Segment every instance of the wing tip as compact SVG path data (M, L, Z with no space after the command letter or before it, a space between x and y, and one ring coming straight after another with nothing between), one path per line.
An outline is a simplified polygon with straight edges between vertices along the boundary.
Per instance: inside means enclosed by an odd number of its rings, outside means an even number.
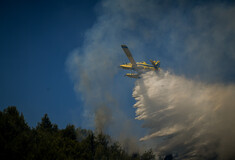
M121 45L122 48L129 48L125 45Z

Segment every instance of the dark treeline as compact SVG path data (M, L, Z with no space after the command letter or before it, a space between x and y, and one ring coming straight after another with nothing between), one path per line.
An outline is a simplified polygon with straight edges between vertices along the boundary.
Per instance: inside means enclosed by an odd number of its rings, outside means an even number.
M28 126L24 119L23 113L19 114L18 110L13 106L7 108L0 112L0 159L30 159L40 160L44 159L53 160L67 159L92 160L151 160L155 158L151 150L147 151L143 154L137 153L128 154L121 146L118 142L113 142L109 136L101 133L99 134L95 134L90 130L83 129L79 128L75 128L74 125L67 125L65 129L58 129L58 126L56 124L52 124L47 114L44 115L40 123L37 124L36 128L32 128Z

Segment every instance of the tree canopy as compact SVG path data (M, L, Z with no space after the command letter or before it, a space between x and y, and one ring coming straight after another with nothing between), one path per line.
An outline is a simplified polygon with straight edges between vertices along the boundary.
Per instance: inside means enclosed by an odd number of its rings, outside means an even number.
M68 124L65 129L58 129L58 126L56 124L52 124L47 114L44 115L41 120L42 121L37 124L36 128L32 128L25 122L23 114L19 112L15 106L9 106L9 107L0 112L0 155L1 159L32 159L39 160L43 159L48 160L54 159L60 160L64 159L95 160L152 160L156 158L151 150L147 151L141 155L138 153L128 154L122 147L118 142L113 142L110 136L106 135L102 133L94 134L93 131L79 128L75 128L75 125Z

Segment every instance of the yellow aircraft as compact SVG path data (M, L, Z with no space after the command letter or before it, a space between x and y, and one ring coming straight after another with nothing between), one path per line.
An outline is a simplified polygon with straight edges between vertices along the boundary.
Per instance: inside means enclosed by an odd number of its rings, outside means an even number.
M124 76L127 76L131 78L140 78L140 74L144 73L142 72L151 71L159 71L160 69L160 61L155 61L151 60L149 61L153 64L152 65L148 64L147 63L143 61L144 62L135 62L135 60L133 58L131 53L126 45L121 45L121 46L125 53L131 63L127 63L119 66L124 69L136 71L138 73L128 73Z

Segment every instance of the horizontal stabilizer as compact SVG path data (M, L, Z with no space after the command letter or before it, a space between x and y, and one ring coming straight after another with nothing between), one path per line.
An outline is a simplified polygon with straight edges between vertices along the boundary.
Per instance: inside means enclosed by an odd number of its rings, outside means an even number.
M150 59L150 61L156 70L158 70L160 67L160 61L154 61Z

